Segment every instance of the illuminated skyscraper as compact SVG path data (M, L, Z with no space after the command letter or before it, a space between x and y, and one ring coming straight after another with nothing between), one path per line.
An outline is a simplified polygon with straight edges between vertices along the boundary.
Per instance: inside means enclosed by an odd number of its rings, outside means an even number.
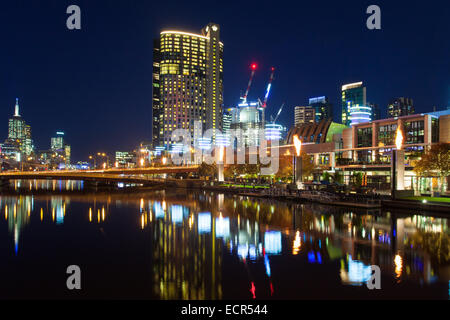
M388 113L388 117L396 117L405 116L409 115L414 114L415 109L414 111L413 99L409 98L401 97L393 99L392 99L388 105L387 109Z
M188 129L191 134L191 144L193 144L194 136L194 121L200 121L204 130L212 129L222 130L223 80L223 44L220 40L220 29L217 24L211 23L202 29L202 34L196 34L179 31L163 31L154 43L153 80L153 117L152 121L153 139L153 147L164 146L168 150L175 141L172 141L172 132L177 129Z
M31 127L25 123L25 120L20 116L19 111L19 105L18 98L16 98L15 111L13 117L9 119L8 128L8 135L7 144L14 146L18 151L27 155L31 154L33 150L33 145L31 137Z
M313 107L309 106L296 106L294 110L295 114L294 115L294 120L295 126L299 127L300 126L304 124L310 123L314 123L315 121L315 110Z
M333 118L332 110L332 106L330 102L329 104L328 97L324 96L319 97L309 98L309 105L314 108L315 112L315 121L318 122L322 120L329 119Z
M367 107L368 105L371 109L372 114L371 115L371 119L372 121L377 120L383 119L382 115L381 114L380 108L379 108L378 104L373 103L369 102L367 102Z
M371 107L367 105L366 96L366 87L363 87L363 82L359 82L355 83L347 84L342 86L342 123L348 126L354 124L371 121L372 113Z
M51 150L53 151L62 150L64 147L64 132L60 131L59 131L57 132L56 133L56 137L52 137L51 140Z

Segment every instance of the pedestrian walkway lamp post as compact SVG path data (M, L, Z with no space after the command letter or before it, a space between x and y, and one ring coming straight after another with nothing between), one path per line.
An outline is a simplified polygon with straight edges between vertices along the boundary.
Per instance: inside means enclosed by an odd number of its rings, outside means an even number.
M89 158L90 160L94 160L94 171L96 168L96 160L95 156L90 155Z
M218 181L220 182L224 182L224 148L222 145L219 149L217 164L218 172Z
M293 138L293 142L295 149L296 153L294 156L294 181L298 188L302 182L302 158L301 153L302 143L298 136L296 134Z
M394 201L396 197L396 190L404 190L404 150L402 150L403 138L404 140L402 130L398 127L396 132L396 136L395 140L396 148L392 150L391 173L391 196Z

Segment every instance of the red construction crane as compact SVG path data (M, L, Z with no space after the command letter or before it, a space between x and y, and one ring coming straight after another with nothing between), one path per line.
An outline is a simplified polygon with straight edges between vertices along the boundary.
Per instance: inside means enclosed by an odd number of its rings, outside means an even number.
M243 99L243 103L246 103L247 101L248 94L250 89L255 72L256 68L257 70L257 65L256 63L252 63L250 67L251 67L252 72L249 80L247 89L244 95L241 99Z

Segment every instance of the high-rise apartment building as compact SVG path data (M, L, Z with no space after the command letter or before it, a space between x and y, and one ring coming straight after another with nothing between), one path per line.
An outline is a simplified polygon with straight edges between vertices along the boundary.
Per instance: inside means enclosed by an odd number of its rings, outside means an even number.
M152 129L153 139L153 147L165 147L169 151L174 143L172 134L175 129L188 129L191 135L191 142L193 146L194 134L194 123L199 120L202 124L203 131L210 129L222 130L223 80L223 44L220 40L220 28L218 24L210 23L202 30L200 35L181 31L162 31L159 38L154 41L153 59L153 107Z
M359 123L371 121L372 113L371 107L367 105L366 96L366 87L363 86L363 82L357 82L348 84L342 86L342 123L348 126Z
M294 110L294 122L296 127L298 127L304 124L310 123L314 123L315 121L315 110L313 107L309 106L296 106Z
M17 149L17 152L20 152L29 155L33 152L33 144L31 136L31 128L19 114L19 105L18 98L16 98L15 111L13 117L9 119L8 126L8 137L6 143L11 146Z
M322 120L329 119L331 119L333 116L331 103L329 103L328 98L329 97L323 96L319 97L309 98L309 106L313 107L315 111L315 121L318 122Z
M57 133L56 131L56 136L51 138L51 149L52 151L63 150L64 148L64 132L60 131L58 131Z
M373 103L369 102L367 102L367 106L371 108L371 121L379 120L383 118L381 114L381 111L378 104Z
M387 107L388 117L394 117L405 116L414 114L415 109L414 111L413 99L405 97L399 97L391 100Z

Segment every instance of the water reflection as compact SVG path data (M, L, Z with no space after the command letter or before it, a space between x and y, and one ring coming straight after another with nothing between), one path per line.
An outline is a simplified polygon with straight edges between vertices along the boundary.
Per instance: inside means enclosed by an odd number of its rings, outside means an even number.
M45 191L61 192L64 191L78 191L83 190L84 186L84 181L64 180L35 179L33 180L10 180L8 190L13 190L17 192Z
M87 226L74 221L82 220L101 231L106 240L109 252L97 251L99 255L115 254L116 244L113 232L108 232L108 226L124 224L131 218L135 227L134 232L148 234L149 238L138 245L151 252L148 271L151 279L148 297L163 299L186 299L263 298L290 296L295 297L296 292L288 292L289 282L301 277L310 277L318 282L329 273L335 273L341 285L362 286L371 274L370 265L379 265L384 275L388 275L398 284L407 281L425 285L435 282L449 282L449 221L445 218L377 211L363 212L312 204L288 204L261 199L257 200L244 197L202 192L187 192L178 191L120 195L0 196L0 206L5 218L0 223L0 234L6 221L8 233L14 244L13 256L22 256L31 264L35 258L29 251L21 252L21 238L28 232L27 241L39 241L39 235L33 231L40 224L46 224L48 234L57 244L61 236L55 228L64 227L81 234ZM298 272L307 266L320 270L323 265L331 268L316 273ZM90 245L94 245L96 239L86 232ZM1 257L10 255L10 251L2 249ZM293 266L288 272L280 272L287 266ZM134 237L127 233L119 237ZM124 215L124 207L130 212ZM80 242L80 250L86 244Z

